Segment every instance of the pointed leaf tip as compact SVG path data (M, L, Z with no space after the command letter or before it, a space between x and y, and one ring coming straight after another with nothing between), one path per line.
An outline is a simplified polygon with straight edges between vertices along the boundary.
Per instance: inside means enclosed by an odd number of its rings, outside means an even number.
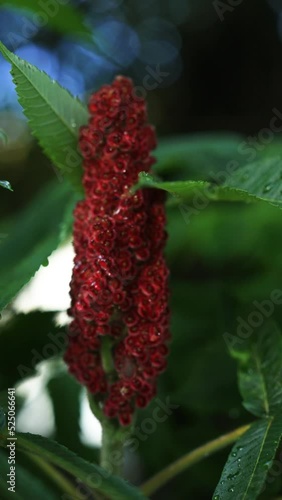
M20 103L27 118L33 135L37 138L44 152L50 159L62 176L70 181L78 192L83 191L81 182L82 170L81 166L82 160L78 145L79 128L88 122L88 112L85 106L44 72L12 53L0 41L0 51L7 61L13 66L11 71Z

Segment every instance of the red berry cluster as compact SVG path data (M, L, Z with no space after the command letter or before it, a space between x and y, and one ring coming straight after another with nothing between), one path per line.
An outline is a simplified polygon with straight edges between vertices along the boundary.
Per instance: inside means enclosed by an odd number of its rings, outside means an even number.
M83 158L85 199L77 204L74 213L74 248L76 253L71 284L71 306L69 313L73 319L70 325L69 342L65 358L71 373L94 394L103 405L104 412L109 418L117 417L122 425L129 425L135 407L145 407L156 393L156 378L165 369L168 350L167 343L169 339L168 282L168 270L163 257L163 250L166 240L165 223L164 192L152 189L143 189L133 193L129 190L136 182L141 171L149 172L155 160L149 155L156 143L154 129L146 123L146 107L144 99L136 98L131 80L124 77L117 77L112 85L105 85L91 97L89 104L90 118L88 125L81 129L79 143ZM109 374L103 363L102 346L105 336L110 337L113 368Z

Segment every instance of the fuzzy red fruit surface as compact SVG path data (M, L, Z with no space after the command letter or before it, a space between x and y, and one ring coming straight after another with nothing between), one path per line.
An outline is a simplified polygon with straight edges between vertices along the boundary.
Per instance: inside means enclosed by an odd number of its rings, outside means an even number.
M152 189L142 189L133 194L130 189L136 182L141 171L149 172L154 162L151 151L156 145L155 129L147 124L146 102L135 96L132 81L124 77L117 77L111 85L105 85L91 96L89 104L90 119L88 125L81 128L79 142L81 153L83 157L83 184L86 198L78 203L74 211L74 239L75 261L71 283L71 307L68 312L72 319L69 330L70 334L65 359L71 373L98 398L108 418L117 418L122 426L130 424L135 409L146 406L155 395L157 376L165 369L168 352L167 343L169 339L168 278L168 269L163 257L166 235L165 197L164 192ZM109 336L112 342L113 371L110 375L104 370L101 348L104 336Z

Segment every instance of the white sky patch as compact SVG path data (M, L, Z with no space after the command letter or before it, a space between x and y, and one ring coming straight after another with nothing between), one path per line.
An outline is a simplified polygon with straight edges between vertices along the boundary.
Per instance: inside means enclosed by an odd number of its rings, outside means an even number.
M46 267L41 266L31 281L26 285L13 304L17 311L26 313L36 309L47 311L64 311L68 308L70 303L69 290L69 285L71 278L74 254L71 242L55 251L49 258L49 265Z
M87 399L86 392L82 390L81 399L81 417L80 421L81 429L81 436L80 436L82 443L88 445L92 445L96 447L100 447L102 440L102 430L100 422L98 420L92 413Z
M34 278L26 285L13 304L15 311L27 313L34 310L49 311L61 311L56 318L61 325L68 323L66 311L70 304L69 287L72 272L74 253L72 244L70 243L54 251L49 260L49 265L38 270ZM54 417L51 400L45 388L46 381L51 373L45 373L40 370L41 374L20 384L17 390L19 394L27 398L24 406L17 417L17 430L23 432L29 432L49 437L54 432L55 426ZM88 445L100 446L102 433L100 423L93 415L89 407L85 391L83 391L81 401L81 441Z

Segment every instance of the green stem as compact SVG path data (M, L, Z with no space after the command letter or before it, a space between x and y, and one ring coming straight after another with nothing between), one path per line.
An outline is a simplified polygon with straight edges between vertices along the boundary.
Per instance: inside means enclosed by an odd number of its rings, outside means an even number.
M145 495L149 496L181 472L217 451L233 443L247 431L251 424L237 428L237 429L214 440L190 452L171 464L167 467L158 473L142 485L141 488Z
M101 346L101 355L102 363L104 370L108 376L112 375L114 373L115 369L112 351L113 346L113 342L111 338L106 337L102 337Z
M117 475L122 476L123 467L124 459L124 452L123 448L124 440L125 436L123 430L122 430L110 422L108 421L103 421L102 426L102 443L100 459L100 463L101 467L113 474Z
M125 439L128 434L119 426L111 421L105 416L101 407L93 395L88 394L88 398L91 410L96 417L100 421L102 428L102 442L100 460L100 466L112 474L122 476L124 454L123 445ZM102 365L107 377L108 381L114 380L115 374L115 367L113 357L113 340L106 337L102 338L101 355Z
M97 417L99 419L102 426L102 443L100 461L101 467L113 474L118 475L122 475L123 465L123 444L124 438L122 430L116 425L107 419L100 408L96 405L94 398L90 396L89 400L92 411ZM102 339L101 354L102 364L108 380L110 380L114 377L115 369L112 350L113 348L113 340L105 337Z
M102 442L100 458L100 466L113 474L121 475L121 473L123 466L123 449L124 433L119 428L106 418L98 404L90 393L88 393L88 399L91 410L95 417L99 420L102 427Z

